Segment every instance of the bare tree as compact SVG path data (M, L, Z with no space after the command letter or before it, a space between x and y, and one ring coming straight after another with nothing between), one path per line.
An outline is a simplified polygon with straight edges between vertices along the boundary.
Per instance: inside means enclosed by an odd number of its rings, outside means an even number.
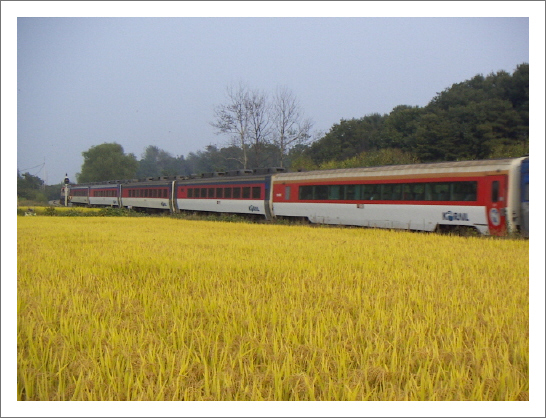
M249 120L249 127L248 131L249 135L249 142L251 142L255 153L255 162L256 166L259 166L261 162L260 155L261 148L269 141L270 131L270 106L268 102L266 93L257 90L253 90L248 94L247 108Z
M280 154L280 166L283 167L284 161L284 157L289 149L297 144L303 143L310 139L310 133L313 123L310 119L303 119L303 112L298 101L292 92L285 87L278 88L274 97L272 106L273 118L273 133L274 141L279 148Z
M239 160L245 170L247 168L248 160L247 150L248 148L249 110L248 106L250 93L248 89L242 82L237 86L229 86L226 90L226 95L229 103L217 106L214 110L214 114L215 120L210 124L218 130L217 134L230 134L234 143L242 149L242 160Z

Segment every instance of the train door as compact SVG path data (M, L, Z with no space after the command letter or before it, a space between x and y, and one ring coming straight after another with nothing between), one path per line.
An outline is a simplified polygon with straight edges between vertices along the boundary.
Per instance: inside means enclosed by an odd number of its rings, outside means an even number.
M489 231L491 235L502 235L506 233L506 204L507 192L506 194L507 177L503 175L499 176L489 176L485 178L485 197Z
M168 193L169 199L169 208L171 213L179 213L177 197L178 193L177 194L178 189L176 180L174 180L170 185L170 189Z
M521 180L520 188L521 192L520 201L520 228L521 234L525 237L529 237L529 159L524 159L521 164Z

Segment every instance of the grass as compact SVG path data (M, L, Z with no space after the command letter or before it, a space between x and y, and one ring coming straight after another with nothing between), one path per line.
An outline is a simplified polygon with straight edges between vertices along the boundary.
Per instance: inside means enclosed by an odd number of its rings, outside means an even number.
M19 217L18 221L17 265L17 400L529 400L529 241L488 239L363 229L348 229L218 222L213 223L169 218L102 218Z

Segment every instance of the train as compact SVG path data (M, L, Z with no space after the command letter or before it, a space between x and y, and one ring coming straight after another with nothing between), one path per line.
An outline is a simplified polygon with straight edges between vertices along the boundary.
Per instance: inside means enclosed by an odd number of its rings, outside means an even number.
M67 184L66 197L61 195L61 204L101 207L113 207L175 213L186 211L249 215L267 220L278 218L303 219L312 223L423 231L470 229L485 235L499 236L515 232L529 237L529 156L514 158L430 163L290 172L282 168L273 168L207 173L201 175L149 177L145 179L115 180L82 184Z

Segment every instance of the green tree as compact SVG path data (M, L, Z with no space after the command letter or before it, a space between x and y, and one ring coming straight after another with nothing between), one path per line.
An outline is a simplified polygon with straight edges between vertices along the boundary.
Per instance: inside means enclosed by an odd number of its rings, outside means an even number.
M48 200L44 192L44 182L42 179L27 172L22 174L17 169L17 198L24 199L44 203Z
M92 146L89 150L82 152L85 161L82 166L81 173L76 174L78 183L82 183L109 180L117 180L134 178L138 168L138 162L134 154L125 154L122 145L115 143L104 143L100 145Z
M423 113L423 109L417 106L414 107L405 105L399 105L394 108L385 120L382 132L381 148L385 147L390 148L399 148L404 151L410 152L415 150L415 135L418 125L419 119Z
M317 164L334 159L340 161L353 157L357 154L374 149L380 146L382 141L381 134L383 126L386 116L378 114L372 114L359 119L341 120L339 124L335 124L326 135L311 145L309 149L309 154L312 160Z
M146 149L139 163L136 177L140 178L164 176L187 175L190 173L189 172L184 156L173 157L170 153L161 149L156 146L150 145Z

